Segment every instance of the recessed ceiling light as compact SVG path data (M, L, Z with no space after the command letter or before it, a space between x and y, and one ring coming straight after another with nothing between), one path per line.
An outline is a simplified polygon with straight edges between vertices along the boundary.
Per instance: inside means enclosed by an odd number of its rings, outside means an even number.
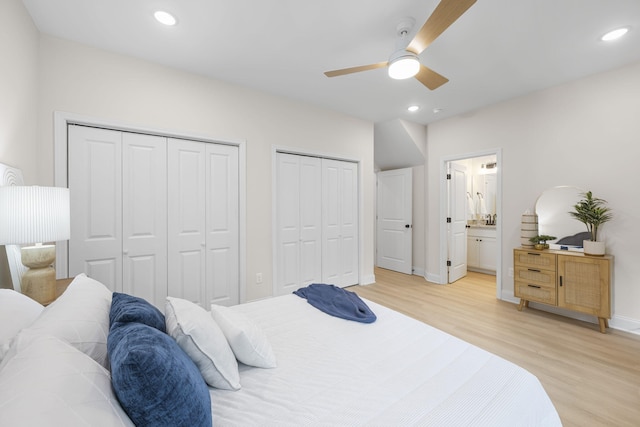
M415 112L419 110L421 108L417 105L412 105L407 108L407 110L411 112Z
M629 30L628 26L622 28L616 29L609 32L602 36L601 39L603 41L612 41L617 39L621 37L626 34Z
M169 13L165 11L156 11L154 14L155 19L159 22L163 24L168 26L172 26L176 24L176 22L177 22L175 17Z

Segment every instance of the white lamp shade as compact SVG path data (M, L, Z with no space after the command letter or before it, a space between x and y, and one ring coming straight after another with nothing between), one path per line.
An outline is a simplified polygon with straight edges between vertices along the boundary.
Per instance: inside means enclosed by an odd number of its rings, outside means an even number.
M68 240L70 236L70 215L69 192L68 188L31 186L6 186L0 188L0 244L30 244Z

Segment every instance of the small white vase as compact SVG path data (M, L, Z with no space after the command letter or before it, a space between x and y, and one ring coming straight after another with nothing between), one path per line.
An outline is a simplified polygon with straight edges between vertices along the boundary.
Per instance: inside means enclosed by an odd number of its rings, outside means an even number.
M584 240L583 243L584 252L586 255L603 256L605 253L605 242L601 241Z

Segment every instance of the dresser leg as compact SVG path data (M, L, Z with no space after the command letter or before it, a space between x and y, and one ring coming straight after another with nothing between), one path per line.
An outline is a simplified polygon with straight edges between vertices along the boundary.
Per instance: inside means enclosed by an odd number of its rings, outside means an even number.
M518 311L522 311L523 307L528 307L528 301L524 299L521 299L518 307Z
M602 333L606 333L606 328L608 328L608 319L599 317L601 318L598 318L599 322L599 326L601 334Z

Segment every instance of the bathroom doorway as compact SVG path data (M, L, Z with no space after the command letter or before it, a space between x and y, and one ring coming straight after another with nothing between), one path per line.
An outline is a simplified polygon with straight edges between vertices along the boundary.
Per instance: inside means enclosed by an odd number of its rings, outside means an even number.
M443 158L441 166L451 177L450 170L463 168L466 172L465 185L452 184L450 179L444 183L441 193L441 204L446 207L446 218L442 218L441 235L446 243L443 247L442 259L449 260L446 273L447 283L451 283L465 275L460 273L460 264L465 263L467 270L495 276L496 284L496 296L501 299L502 283L501 276L502 260L501 181L501 149ZM462 239L455 230L455 221L448 219L453 217L466 219L466 235Z

